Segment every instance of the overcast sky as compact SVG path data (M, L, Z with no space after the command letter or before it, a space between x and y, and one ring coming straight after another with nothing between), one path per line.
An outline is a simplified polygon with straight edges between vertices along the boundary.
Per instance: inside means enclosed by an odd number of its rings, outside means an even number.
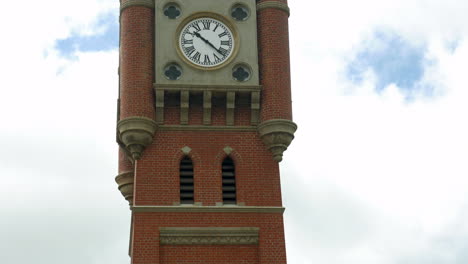
M288 262L292 264L468 264L468 36L467 1L459 0L312 0L291 0L290 35L294 121L299 125L295 140L285 154L281 168ZM104 263L127 264L130 212L114 181L117 171L117 147L115 140L118 51L118 0L44 1L4 1L0 18L0 80L0 202L0 262L7 264L100 264Z

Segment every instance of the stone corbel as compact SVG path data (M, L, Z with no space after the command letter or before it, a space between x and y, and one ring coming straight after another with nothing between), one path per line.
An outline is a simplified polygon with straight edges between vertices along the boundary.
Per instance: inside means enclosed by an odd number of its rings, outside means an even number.
M260 117L260 92L258 91L256 91L251 93L251 125L258 125Z
M134 173L132 172L125 172L116 176L115 180L118 185L118 189L119 189L123 196L129 203L129 205L133 205L133 191L134 177Z
M152 143L153 137L157 129L157 125L155 121L151 119L144 117L130 117L120 120L117 125L117 128L121 142L125 145L125 147L131 154L133 159L137 160L141 158L142 153L146 147Z
M231 91L229 92L227 92L226 99L226 125L231 126L235 125L234 124L234 118L235 112L234 114L235 108L235 101L236 93Z
M293 122L289 120L281 119L271 119L273 120L268 120L258 125L257 129L260 136L263 142L267 147L269 151L273 153L273 159L278 162L282 161L283 152L285 151L290 144L294 138L294 134L298 126Z
M205 125L209 125L211 124L211 120L212 98L212 92L210 91L204 91L203 94L203 124Z
M156 99L155 103L156 113L156 123L159 124L163 124L164 122L164 99L165 101L164 94L164 90L157 90L155 91Z
M180 124L183 125L187 125L189 121L189 91L181 91L180 94Z

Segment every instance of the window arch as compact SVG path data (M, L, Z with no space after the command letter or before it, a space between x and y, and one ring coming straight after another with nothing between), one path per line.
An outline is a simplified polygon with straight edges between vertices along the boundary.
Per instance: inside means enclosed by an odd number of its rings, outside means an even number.
M235 170L235 166L233 160L229 157L227 157L223 160L222 165L222 190L223 204L236 204L236 191Z
M180 203L183 204L193 204L194 202L194 180L193 165L192 160L188 157L186 156L181 160L180 165Z

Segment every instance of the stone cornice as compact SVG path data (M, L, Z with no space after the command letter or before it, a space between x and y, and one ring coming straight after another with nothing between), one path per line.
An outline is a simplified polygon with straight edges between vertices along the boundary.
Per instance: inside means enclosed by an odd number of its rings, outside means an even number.
M128 0L123 3L122 3L120 7L120 11L121 13L127 8L133 6L140 6L147 7L153 9L155 8L155 5L154 0Z
M253 245L258 244L258 238L259 228L255 227L160 227L160 244L167 245Z
M266 1L257 4L257 11L260 11L268 8L272 8L281 10L285 12L288 16L289 18L290 14L290 10L287 4L281 2L275 1Z
M131 209L133 213L148 212L169 212L196 213L200 212L207 213L213 212L214 213L278 213L282 214L286 208L282 207L275 207L253 206L186 206L180 205L182 206L132 206Z

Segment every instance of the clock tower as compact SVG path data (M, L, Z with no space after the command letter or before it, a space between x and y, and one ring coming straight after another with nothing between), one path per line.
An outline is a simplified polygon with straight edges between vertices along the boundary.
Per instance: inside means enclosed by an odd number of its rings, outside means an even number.
M294 137L296 126L292 121L289 55L288 24L289 9L285 0L120 0L120 47L117 140L119 147L119 173L116 179L119 189L131 207L131 228L129 252L132 264L201 263L205 264L264 263L273 264L286 263L279 165L285 151Z

